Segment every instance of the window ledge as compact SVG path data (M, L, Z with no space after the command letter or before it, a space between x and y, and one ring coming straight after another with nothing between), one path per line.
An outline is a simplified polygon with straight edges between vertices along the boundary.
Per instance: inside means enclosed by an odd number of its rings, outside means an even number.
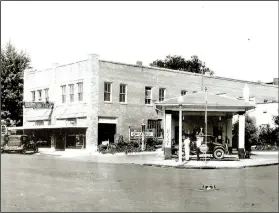
M145 106L151 107L155 106L152 104L145 104Z
M110 101L104 101L105 104L112 104L114 102Z
M128 105L128 103L124 102L120 102L121 105Z

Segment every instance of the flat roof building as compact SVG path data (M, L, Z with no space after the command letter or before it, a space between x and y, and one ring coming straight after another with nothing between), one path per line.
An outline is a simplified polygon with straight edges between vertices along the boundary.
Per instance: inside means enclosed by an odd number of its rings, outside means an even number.
M162 122L163 116L159 107L155 103L182 95L197 93L206 87L209 93L227 96L244 100L243 89L246 85L249 89L248 99L252 97L255 104L262 103L267 99L278 103L278 85L270 85L261 83L197 74L181 71L144 66L139 61L136 65L100 60L98 55L91 54L86 60L64 65L54 65L51 69L37 71L28 69L24 73L24 87L23 128L29 134L35 134L37 138L46 142L46 146L61 150L73 148L82 148L95 151L100 143L107 140L113 142L115 133L123 134L125 141L130 138L129 128L140 128L143 124L149 129L153 129L156 137L163 137L162 130L163 126ZM173 133L175 141L177 133Z

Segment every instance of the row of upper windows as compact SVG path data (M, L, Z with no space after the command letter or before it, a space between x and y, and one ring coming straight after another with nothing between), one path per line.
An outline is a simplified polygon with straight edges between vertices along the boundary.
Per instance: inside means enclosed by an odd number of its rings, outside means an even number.
M78 82L77 84L76 82L77 88L77 100L79 101L83 101L83 82ZM70 102L74 102L75 98L74 99L75 95L75 84L70 84L68 84L69 92L69 100ZM62 85L61 88L61 101L62 103L66 103L67 97L66 99L67 95L67 85Z
M43 101L42 95L42 91L44 91L44 97L46 102L50 101L49 100L49 89L47 88L43 90L31 91L32 95L32 102L36 101L36 100L36 96L38 101ZM112 100L112 83L108 82L104 82L104 101L109 102L113 101ZM120 84L119 101L121 103L127 103L127 85L125 84ZM145 104L151 104L152 100L152 87L145 87ZM76 84L77 86L77 95L78 101L83 101L83 84L84 83L80 82ZM61 88L61 101L62 103L66 103L67 97L67 85L62 85ZM74 102L74 98L75 94L74 84L68 84L69 92L69 100L70 102ZM164 88L159 88L159 101L164 101L165 99L166 93L166 89ZM181 90L181 95L186 95L187 91L185 90ZM37 96L36 95L36 91L37 92Z
M31 91L32 101L32 102L39 101L39 102L43 101L43 90L44 92L44 96L45 102L48 102L49 100L49 88L45 88L47 89L42 89L35 91L36 90Z
M112 100L112 83L110 82L104 82L104 101L107 102L111 102ZM120 84L119 95L119 102L122 103L127 103L127 85L125 84ZM152 104L152 87L145 87L145 104L149 105ZM159 101L164 101L166 96L166 89L164 88L159 88ZM185 90L181 90L181 96L186 95L187 91Z
M42 101L48 102L49 100L49 88L45 88L47 89L43 89L31 91L32 101L32 102L39 101L41 102ZM76 84L77 86L77 93L78 101L83 101L83 84L84 83L80 82ZM69 100L70 102L74 102L74 95L75 97L74 88L74 84L70 84L68 85L69 89ZM66 91L67 93L66 85L62 85L61 88L61 99L62 103L66 103ZM44 90L44 94L43 92Z

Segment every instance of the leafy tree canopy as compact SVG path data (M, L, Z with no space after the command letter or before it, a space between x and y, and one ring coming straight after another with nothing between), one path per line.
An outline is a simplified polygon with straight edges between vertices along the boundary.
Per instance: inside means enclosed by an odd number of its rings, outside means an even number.
M209 72L211 76L212 75L215 73L212 70L207 67L206 68L205 62L203 62L195 55L191 56L191 60L187 60L181 57L182 56L172 55L174 56L168 55L164 60L157 59L157 60L152 62L149 66L158 67L172 69L176 70L180 70L194 73L205 74L205 72Z
M14 125L22 125L22 118L23 88L23 80L24 70L31 67L30 66L31 61L28 55L22 51L18 52L15 48L9 41L4 48L1 48L1 120L4 120L7 126Z

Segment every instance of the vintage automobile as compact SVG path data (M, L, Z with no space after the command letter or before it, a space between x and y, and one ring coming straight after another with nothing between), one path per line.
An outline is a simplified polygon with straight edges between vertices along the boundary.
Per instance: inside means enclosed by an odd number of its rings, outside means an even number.
M32 151L35 153L39 152L38 151L38 147L36 142L32 140L26 135L5 135L4 138L3 148L1 148L1 151L7 153L9 153L13 151L19 152L23 154L26 154L27 151ZM1 145L2 147L2 144Z
M196 155L198 151L199 153L197 154L202 154L203 152L204 151L200 149L207 149L206 153L208 154L212 154L214 158L219 160L223 159L225 155L228 151L228 149L227 145L223 145L222 143L215 142L215 137L211 135L207 135L207 143L205 143L205 135L200 135L202 136L197 136L197 140L196 141L192 141L190 145L190 153Z

